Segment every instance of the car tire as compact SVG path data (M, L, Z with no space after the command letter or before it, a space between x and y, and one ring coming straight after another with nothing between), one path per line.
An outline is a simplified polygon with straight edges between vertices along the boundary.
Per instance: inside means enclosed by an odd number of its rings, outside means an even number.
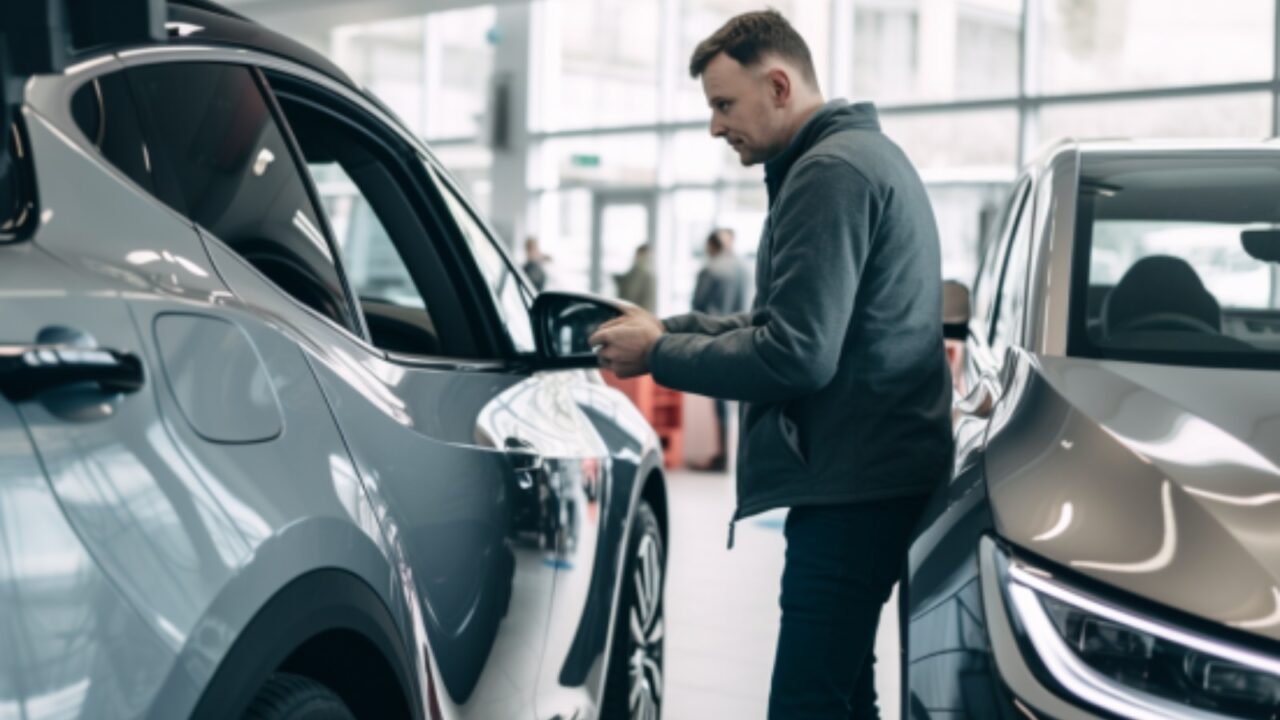
M663 660L665 621L664 613L665 553L661 530L655 514L648 502L641 500L637 508L628 545L627 564L624 572L601 716L604 720L658 720L661 716L664 689Z
M243 717L247 720L354 720L354 716L340 698L324 685L304 676L284 673L276 673L271 675L255 696Z

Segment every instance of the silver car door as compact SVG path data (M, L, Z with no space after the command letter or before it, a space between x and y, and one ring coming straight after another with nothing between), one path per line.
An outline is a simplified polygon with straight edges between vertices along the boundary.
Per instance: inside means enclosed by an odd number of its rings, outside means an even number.
M545 459L544 488L539 492L542 548L556 569L554 600L547 626L546 648L538 683L535 707L539 718L588 717L598 710L602 692L603 666L618 577L627 558L609 549L617 547L630 519L631 496L613 496L613 490L638 487L634 474L643 454L632 439L652 432L646 427L618 433L618 423L627 424L630 404L603 385L593 371L541 372L504 394L487 424L490 434L533 448ZM434 162L426 161L452 217L482 271L497 311L516 346L532 352L533 337L519 277L491 234L465 202L456 186ZM597 428L614 430L613 448L635 450L625 458L611 458L610 447ZM613 476L622 470L627 482Z
M85 544L47 477L18 410L39 420L51 405L63 408L77 401L124 415L140 412L149 404L145 387L128 394L96 384L103 368L82 366L94 358L64 357L88 382L75 387L50 382L51 368L42 356L59 351L36 348L40 322L74 323L85 319L65 312L69 305L100 306L105 302L81 282L78 272L26 242L0 246L0 290L6 299L0 321L0 489L0 651L0 717L133 717L141 715L168 673L177 653L172 643L148 617L137 612L126 589L119 588L95 559L96 549ZM121 323L121 336L99 331L105 344L123 340L122 353L134 351L131 327L117 299L101 320ZM85 429L89 437L99 433L106 420L99 411L76 421L62 421L63 430ZM66 432L52 445L44 435L45 456L55 455L72 439ZM122 452L129 446L121 441L115 445Z
M388 533L403 545L413 587L417 590L433 658L438 702L460 718L522 717L530 714L555 574L554 551L561 513L551 488L562 449L584 434L556 386L530 378L520 365L511 363L486 299L476 292L477 272L456 249L451 229L422 185L424 175L401 161L403 145L358 105L288 76L271 74L271 82L314 183L369 334L367 340L332 332L326 341L335 355L316 358L315 366L360 473L384 501ZM555 446L541 440L547 433L556 439Z

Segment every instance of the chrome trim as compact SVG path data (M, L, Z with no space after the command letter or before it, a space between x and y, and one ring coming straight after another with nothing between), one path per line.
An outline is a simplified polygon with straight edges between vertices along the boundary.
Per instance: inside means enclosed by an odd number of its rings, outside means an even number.
M84 73L91 71L100 66L113 64L116 59L116 54L107 54L85 60L65 68L62 74L64 77L71 78Z
M417 355L373 349L386 360L396 364L419 369L431 369L462 372L518 372L517 368L513 367L512 363L500 360L470 359L451 358L442 356ZM373 347L362 341L362 345L368 350Z
M1079 146L1073 143L1059 148L1045 159L1043 169L1034 191L1033 242L1024 320L1024 345L1035 354L1050 356L1066 356L1068 336L1076 208L1080 153Z
M1116 681L1091 668L1069 647L1054 626L1036 593L1049 596L1087 612L1162 639L1271 674L1280 675L1280 661L1197 634L1137 615L1071 590L1021 562L1011 561L1008 571L1010 582L1007 591L1013 607L1040 659L1059 683L1073 694L1088 703L1126 717L1142 720L1167 720L1174 718L1193 720L1229 720L1229 716L1200 709L1144 692Z

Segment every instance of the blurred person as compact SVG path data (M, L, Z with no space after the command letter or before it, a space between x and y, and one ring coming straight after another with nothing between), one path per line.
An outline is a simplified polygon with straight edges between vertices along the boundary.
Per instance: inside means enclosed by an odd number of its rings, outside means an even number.
M924 185L904 153L882 133L874 105L823 100L807 44L781 15L773 10L738 15L697 46L689 63L692 76L700 78L711 111L710 132L730 144L744 165L764 164L769 207L756 260L756 297L751 311L722 318L694 313L662 320L636 308L603 325L592 338L602 365L624 378L651 372L658 383L680 390L742 402L737 469L737 507L729 526L731 547L735 521L770 509L790 507L784 530L787 546L780 601L782 617L767 714L772 718L878 718L873 649L881 609L902 571L911 534L932 491L949 478L953 452L949 418L950 378L943 348L941 254L936 224Z
M951 328L966 328L970 315L970 293L966 285L956 280L944 280L943 285L943 312L945 347L946 357L951 374L954 393L956 397L963 397L967 392L963 371L966 334L962 332L955 332Z
M550 257L541 252L538 237L530 235L525 242L525 249L526 259L522 270L534 285L536 290L541 291L546 288L548 279L546 264L550 261Z
M709 234L705 243L706 263L697 276L692 303L692 310L712 315L732 315L747 310L747 296L750 290L748 271L734 252L733 247L735 238L733 230L728 228L718 228Z
M734 232L728 228L717 228L709 234L705 242L706 264L698 273L693 296L692 307L693 312L714 316L728 316L747 311L748 276L747 269L733 252ZM728 400L714 398L717 448L710 459L694 469L719 472L727 469L728 427Z
M614 275L618 297L631 303L651 313L656 311L656 282L649 243L645 243L636 248L632 264L626 273Z

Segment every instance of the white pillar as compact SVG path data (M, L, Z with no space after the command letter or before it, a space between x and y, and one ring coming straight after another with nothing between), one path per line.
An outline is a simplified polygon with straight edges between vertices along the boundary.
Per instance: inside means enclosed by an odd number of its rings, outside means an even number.
M526 221L528 202L529 97L533 81L531 34L533 9L529 3L498 4L496 18L497 41L494 54L493 77L490 84L488 121L481 138L483 143L492 145L495 135L495 99L500 91L505 93L506 101L504 132L507 141L500 147L493 147L492 182L491 223L512 249L519 246L530 229Z

